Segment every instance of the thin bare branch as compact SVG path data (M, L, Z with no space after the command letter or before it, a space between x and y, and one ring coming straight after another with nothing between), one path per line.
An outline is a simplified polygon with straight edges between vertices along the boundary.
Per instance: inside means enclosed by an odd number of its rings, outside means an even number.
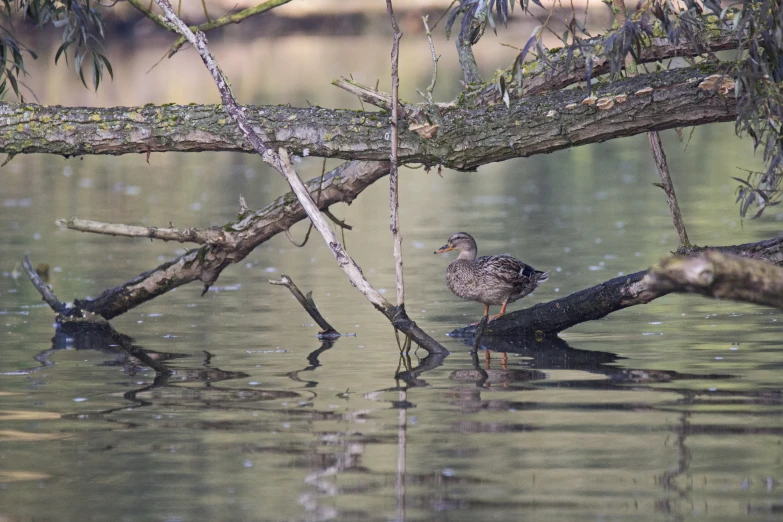
M166 22L164 18L156 13L152 12L151 9L146 6L144 6L140 0L128 0L129 4L131 5L143 14L148 18L159 26L167 30L172 30L170 26Z
M304 247L308 240L313 227L312 221L308 224L308 228L304 238L301 243L297 242L293 237L289 229L285 229L285 235L293 245L299 248ZM324 158L322 164L322 169L321 178L318 187L318 192L316 200L316 205L319 205L323 186L323 179L325 172L326 162L326 158Z
M433 63L433 71L431 83L426 90L426 94L422 93L418 91L421 96L425 98L429 103L433 103L433 93L437 78L439 56L437 56L432 38L431 31L428 25L428 15L422 17L422 19L425 29L431 52Z
M323 211L324 215L329 218L332 222L340 228L346 230L352 230L353 228L352 226L347 224L345 220L341 220L335 216L328 209Z
M358 97L362 100L374 106L388 111L392 111L392 96L384 92L373 89L351 79L346 79L345 77L332 80L332 84ZM400 103L399 111L403 118L413 112L414 108Z
M669 171L667 162L659 134L656 130L648 133L648 139L656 165L657 170L662 181L660 186L665 192L672 217L674 226L679 238L679 248L690 248L691 246L680 210Z

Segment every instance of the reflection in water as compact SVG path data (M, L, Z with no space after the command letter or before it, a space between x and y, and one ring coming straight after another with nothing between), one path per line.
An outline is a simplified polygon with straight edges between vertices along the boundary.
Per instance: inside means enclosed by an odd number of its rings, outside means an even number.
M715 497L704 497L720 475L698 476L705 485L695 484L693 446L703 434L719 438L729 434L783 437L783 427L692 422L700 408L709 413L749 404L781 408L783 393L779 389L755 394L742 390L712 392L684 385L685 381L731 381L731 374L700 374L661 369L622 367L623 358L611 352L573 348L562 339L515 339L486 337L461 341L469 351L467 358L457 350L449 358L430 354L422 359L402 353L392 387L349 392L355 385L345 380L338 392L324 387L337 367L324 361L325 355L343 349L344 340L322 342L313 350L289 362L289 367L305 358L307 367L281 372L280 385L243 387L241 380L252 378L248 372L216 368L214 354L204 351L190 356L140 348L131 338L110 329L76 329L65 327L58 329L50 347L35 358L48 369L64 350L94 350L108 358L97 366L119 368L127 375L144 375L148 367L155 370L154 378L122 393L123 405L62 414L62 421L109 423L118 429L144 433L149 421L132 410L149 410L158 421L155 433L214 434L210 437L228 437L219 458L225 459L238 449L250 470L261 462L278 462L270 470L288 469L294 476L295 504L309 520L374 519L380 511L397 520L420 519L439 511L467 510L475 516L500 512L519 518L527 511L537 514L535 519L558 518L565 512L600 513L607 509L581 496L563 495L559 487L588 491L607 479L595 469L584 470L596 483L587 487L567 459L586 458L569 446L554 445L559 437L575 435L613 470L628 458L621 446L646 431L626 430L618 424L601 441L614 441L619 447L609 450L593 444L589 430L584 432L582 414L595 417L609 413L616 417L663 414L658 428L671 435L650 446L673 464L653 471L657 492L646 491L642 474L625 486L611 486L637 498L631 512L645 512L644 499L650 500L649 511L679 518L699 504L721 506ZM437 427L443 446L429 449L450 465L427 469L428 457L417 440L426 434L419 425L432 422L434 413L447 406L451 412L444 431ZM511 460L524 459L508 469L512 476L523 474L504 486L475 471L496 449L511 451ZM603 403L595 399L579 400L572 392L625 392L624 399ZM533 454L548 455L552 449L565 452L562 463L539 465ZM571 399L552 402L546 391L563 390ZM507 491L502 499L486 497L487 487ZM765 474L762 482L774 493L777 479ZM490 445L471 443L474 436L503 442ZM555 429L542 415L555 415L563 427ZM74 436L33 439L26 434L23 440L66 441ZM278 435L280 418L291 424L285 436ZM763 514L774 508L755 503L752 512ZM390 425L388 430L370 429L380 418ZM433 389L439 395L433 403L425 390ZM370 502L365 505L350 501L358 495ZM343 400L347 407L338 412L334 400ZM105 444L100 451L116 452L114 444ZM385 507L381 499L393 497L395 502ZM535 471L529 482L522 469ZM644 399L650 392L664 400ZM380 410L372 404L386 404Z
M335 344L335 340L322 340L321 346L317 349L313 351L307 356L308 366L300 370L293 371L287 374L288 377L294 381L305 383L305 388L313 388L318 386L318 381L311 380L307 381L302 380L299 374L302 372L314 372L321 364L318 357L324 352L332 348Z

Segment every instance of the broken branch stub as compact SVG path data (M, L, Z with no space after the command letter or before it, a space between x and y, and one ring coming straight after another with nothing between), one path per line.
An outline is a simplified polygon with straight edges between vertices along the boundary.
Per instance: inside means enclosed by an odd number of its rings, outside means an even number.
M323 317L318 310L312 298L312 292L309 292L305 297L302 293L291 279L286 274L281 274L281 280L269 280L269 283L273 285L286 286L301 305L323 330L317 334L319 338L335 338L340 336L340 333L333 328Z

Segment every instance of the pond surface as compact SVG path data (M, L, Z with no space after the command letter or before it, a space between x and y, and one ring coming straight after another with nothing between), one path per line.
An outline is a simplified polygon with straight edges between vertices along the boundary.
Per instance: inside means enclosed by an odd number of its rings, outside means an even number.
M49 282L62 300L93 296L181 253L183 245L89 235L57 229L54 219L73 216L110 222L203 227L233 220L241 193L251 207L260 207L287 191L284 182L255 156L234 154L153 154L149 166L142 157L64 159L44 156L18 157L0 171L0 513L3 520L613 520L778 520L783 509L783 358L780 311L689 296L669 296L566 331L559 339L541 343L485 339L478 353L446 333L480 317L481 305L456 299L445 286L445 269L452 257L431 254L454 232L464 230L476 236L481 254L508 252L551 274L548 282L510 310L552 299L649 266L678 245L644 136L483 167L476 174L403 169L400 200L408 310L413 318L452 352L446 359L427 358L422 350L402 361L390 324L351 287L317 234L301 249L279 235L227 270L204 298L198 285L183 286L112 321L125 338L74 334L53 328L53 315L19 269L22 256L50 265ZM783 215L774 207L760 221L740 221L733 199L737 169L758 166L749 142L735 139L731 124L696 129L686 148L671 130L663 136L691 241L704 245L748 243L780 234ZM367 83L387 76L388 39L365 37L360 47L357 39L279 39L269 69L305 59L291 92L278 78L269 85L242 69L238 43L217 45L216 52L244 101L359 107L328 84L331 77L361 70ZM79 89L71 72L58 70L32 78L42 102L103 105L217 100L203 69L189 52L152 72L144 87L133 89L119 80L97 95ZM394 276L386 181L382 179L350 205L331 209L355 228L344 235L347 247L372 283L394 299ZM316 340L317 327L285 289L267 282L287 273L339 331L350 334L330 344ZM428 47L410 35L402 85L408 98L429 81ZM130 76L143 74L163 51L155 48L112 54ZM318 176L322 162L311 157L298 164L303 178ZM443 91L455 80L444 50ZM161 377L151 368L163 364L174 374ZM300 222L291 232L301 240L307 227ZM351 58L354 62L318 59L327 55ZM270 42L251 43L262 54Z

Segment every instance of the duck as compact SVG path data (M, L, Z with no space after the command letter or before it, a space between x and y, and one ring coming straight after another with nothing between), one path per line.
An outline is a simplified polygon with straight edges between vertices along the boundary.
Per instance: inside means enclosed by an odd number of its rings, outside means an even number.
M458 257L450 263L446 271L446 280L448 288L457 296L463 299L480 302L484 305L484 316L489 316L489 305L501 305L501 311L488 319L492 321L504 315L509 304L531 293L542 283L548 279L548 272L540 271L508 254L477 257L477 244L472 236L464 232L457 232L450 237L447 243L433 253L438 254L455 250L459 251Z

